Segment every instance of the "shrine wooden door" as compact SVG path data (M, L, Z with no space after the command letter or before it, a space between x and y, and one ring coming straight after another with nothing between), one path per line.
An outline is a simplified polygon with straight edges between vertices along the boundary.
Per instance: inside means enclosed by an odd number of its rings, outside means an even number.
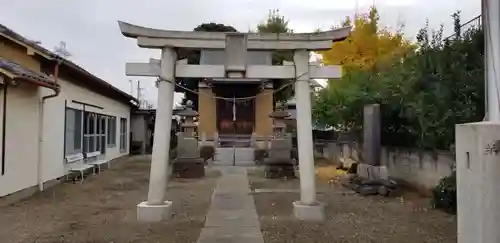
M224 97L224 100L220 99L217 100L217 127L220 134L252 134L254 128L255 106L255 100L253 99L241 100L236 98L255 96L257 90L256 85L250 84L220 84L215 87L215 93L220 97Z

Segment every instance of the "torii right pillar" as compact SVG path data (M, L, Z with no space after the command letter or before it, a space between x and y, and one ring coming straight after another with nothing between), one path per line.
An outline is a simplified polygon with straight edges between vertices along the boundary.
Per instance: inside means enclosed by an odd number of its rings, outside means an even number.
M324 220L324 205L316 200L315 170L313 149L312 124L311 101L311 87L309 81L309 52L306 50L296 50L294 53L294 60L297 78L295 84L296 106L298 115L296 119L297 125L297 134L299 139L297 140L300 177L300 182L301 200L293 203L294 209L294 216L299 219L304 220Z

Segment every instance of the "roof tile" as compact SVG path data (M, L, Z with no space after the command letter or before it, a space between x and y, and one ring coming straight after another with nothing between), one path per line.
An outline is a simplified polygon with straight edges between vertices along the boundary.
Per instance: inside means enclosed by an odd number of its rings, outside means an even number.
M0 69L2 69L11 73L17 76L25 78L36 81L43 82L49 84L55 84L55 82L48 76L42 73L33 71L26 68L15 62L2 58L0 58Z

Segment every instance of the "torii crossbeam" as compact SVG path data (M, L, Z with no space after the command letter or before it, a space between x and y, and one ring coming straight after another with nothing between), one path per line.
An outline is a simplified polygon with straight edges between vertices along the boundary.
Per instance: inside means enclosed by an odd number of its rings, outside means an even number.
M295 80L295 88L298 116L297 121L301 200L294 203L294 213L297 218L305 220L320 220L324 218L324 210L322 204L316 201L315 172L313 150L310 87L309 80L316 78L341 78L341 66L318 66L309 64L309 51L326 50L331 48L332 42L345 39L350 34L350 27L341 28L325 32L297 34L264 34L242 33L198 32L172 31L147 28L123 22L118 22L123 36L137 39L138 46L146 48L161 49L162 55L161 60L151 60L147 63L127 63L126 68L126 74L130 76L140 76L159 77L158 94L158 105L156 115L155 128L148 201L138 204L138 220L143 221L157 221L169 219L171 215L170 210L171 202L165 201L165 192L167 185L168 151L169 146L175 78L204 78L241 80L250 79L280 79ZM187 60L177 60L177 49L217 49L225 51L225 65L195 65L187 64ZM248 52L257 51L275 51L277 50L294 51L293 62L288 62L281 66L251 65L246 64Z

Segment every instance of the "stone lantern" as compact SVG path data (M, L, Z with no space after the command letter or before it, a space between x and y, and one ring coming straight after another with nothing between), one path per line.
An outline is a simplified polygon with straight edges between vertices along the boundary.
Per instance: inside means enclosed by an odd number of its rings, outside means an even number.
M272 112L269 116L274 119L273 120L273 131L276 136L284 136L285 134L286 129L285 118L286 118L290 117L290 113L284 110L284 108L283 104L277 102L276 107L274 112Z
M197 126L195 123L195 118L198 117L198 112L194 110L193 109L193 102L189 100L188 100L185 105L185 109L179 112L178 115L184 118L184 120L182 124L181 125L181 136L185 138L191 138L191 137L195 138L196 136Z
M295 177L294 163L291 157L292 143L291 136L285 132L286 128L285 122L285 118L291 116L289 112L285 111L282 104L277 104L275 111L270 114L270 117L274 119L274 123L273 128L275 135L270 142L270 147L268 153L268 157L264 160L266 175L266 177L271 178L277 178L286 177L291 178Z
M184 121L181 125L181 132L178 139L177 153L177 157L173 164L173 172L177 177L184 178L199 178L205 176L204 166L204 162L200 155L200 149L198 144L198 140L195 135L197 127L194 120L198 115L198 113L192 109L193 106L191 101L188 101L185 106L185 109L178 113L179 116L183 117Z

